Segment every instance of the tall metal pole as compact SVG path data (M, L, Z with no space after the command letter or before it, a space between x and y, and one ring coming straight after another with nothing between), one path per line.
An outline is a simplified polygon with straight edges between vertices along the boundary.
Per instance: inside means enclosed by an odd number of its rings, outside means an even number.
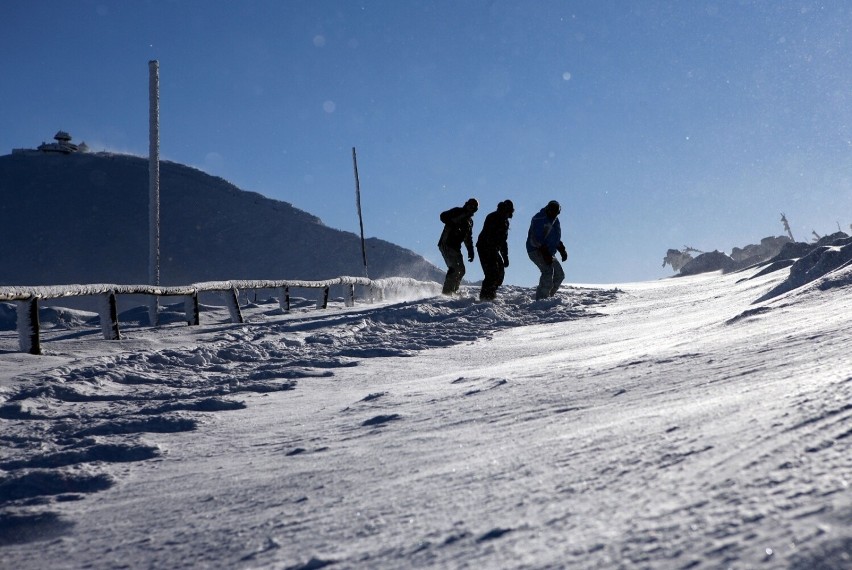
M149 284L159 286L160 280L160 205L159 187L160 183L159 154L159 64L157 60L150 60L149 65ZM158 325L158 298L154 296L150 299L149 316L152 327Z
M362 213L360 195L360 186L357 163L356 152L355 146L352 149L352 154L356 187L356 205L359 218L362 254L365 277L368 277L368 267L365 244L363 220Z

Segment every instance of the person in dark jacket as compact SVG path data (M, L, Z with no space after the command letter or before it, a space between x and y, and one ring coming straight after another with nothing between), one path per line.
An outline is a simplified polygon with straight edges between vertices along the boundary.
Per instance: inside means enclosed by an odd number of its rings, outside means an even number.
M439 218L445 225L438 243L439 249L448 267L442 293L446 295L451 295L457 292L465 272L464 260L461 251L461 246L463 242L467 248L469 262L474 261L474 251L472 239L473 222L472 217L478 209L478 201L472 197L462 207L455 207L441 213Z
M494 300L498 288L503 282L505 274L505 267L509 267L508 247L507 243L510 219L513 215L514 207L511 200L506 200L497 204L497 209L486 216L483 226L476 243L476 247L484 275L480 295L480 300Z
M567 253L561 238L561 228L558 216L561 211L561 205L555 200L551 200L546 206L533 216L530 227L526 244L528 255L533 262L540 269L541 273L535 299L539 300L555 295L565 276L564 272L559 262L555 259L555 255L558 251L563 262L567 259Z

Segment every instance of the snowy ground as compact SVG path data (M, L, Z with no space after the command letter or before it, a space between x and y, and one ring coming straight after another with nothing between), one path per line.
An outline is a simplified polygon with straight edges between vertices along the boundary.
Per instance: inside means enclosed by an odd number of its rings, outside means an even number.
M814 282L766 301L754 303L784 280L786 272L713 274L639 284L564 287L556 299L532 303L529 289L507 288L495 304L444 298L318 310L311 305L282 316L274 303L245 309L249 324L228 324L224 313L203 313L201 327L124 328L122 342L103 341L96 327L55 328L43 334L44 357L19 354L14 331L0 332L0 568L256 568L260 569L379 568L852 568L852 355L849 348L851 303L848 267L841 282L823 290Z

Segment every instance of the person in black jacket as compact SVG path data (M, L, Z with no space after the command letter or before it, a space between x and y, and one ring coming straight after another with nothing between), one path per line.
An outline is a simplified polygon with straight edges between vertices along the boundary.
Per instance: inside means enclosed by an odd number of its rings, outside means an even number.
M440 220L446 225L437 244L448 267L442 294L451 295L457 292L465 272L464 262L461 251L461 246L463 242L467 249L469 262L474 261L474 251L472 239L473 222L472 217L478 209L478 201L472 197L462 207L455 207L441 213Z
M509 227L509 218L513 217L514 207L512 201L508 199L499 203L496 210L487 215L477 241L476 246L484 276L480 293L480 300L495 300L497 289L502 285L505 274L505 267L509 266L508 248L507 243Z

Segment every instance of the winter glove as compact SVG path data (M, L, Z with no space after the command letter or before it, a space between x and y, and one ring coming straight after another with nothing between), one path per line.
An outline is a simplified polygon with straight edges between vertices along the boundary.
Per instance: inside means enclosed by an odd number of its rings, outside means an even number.
M557 248L560 254L561 258L563 262L567 260L567 252L565 247L563 243L561 242L560 242Z
M544 245L539 247L539 251L541 254L545 263L549 265L553 263L553 257L546 246Z
M503 259L503 267L509 267L509 260L508 256L504 256Z
M468 250L468 262L473 262L474 260L474 253L471 249L469 252Z

